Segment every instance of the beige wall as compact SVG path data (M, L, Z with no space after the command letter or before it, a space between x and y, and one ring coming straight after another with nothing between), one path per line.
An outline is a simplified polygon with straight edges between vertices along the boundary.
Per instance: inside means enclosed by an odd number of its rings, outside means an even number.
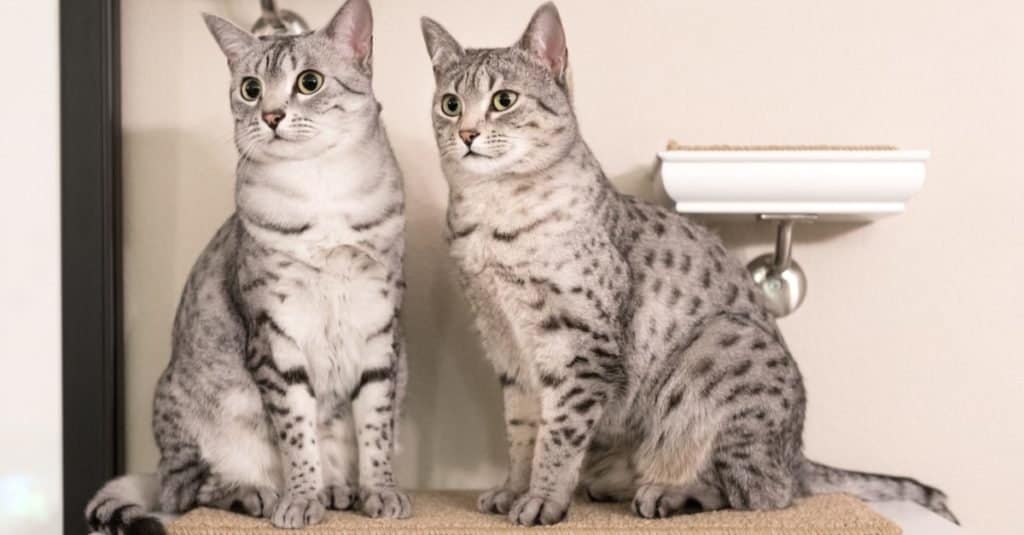
M795 253L811 280L808 301L782 325L806 376L810 395L806 440L810 456L843 466L910 474L946 488L961 519L980 533L1009 533L1018 513L1024 444L1020 413L1024 400L1023 290L1019 282L1024 265L1024 181L1017 156L1024 147L1024 9L1019 2L889 1L625 1L560 0L574 67L578 113L585 136L617 184L630 191L649 192L655 152L671 137L694 143L886 143L933 150L927 183L906 214L864 226L799 227ZM231 209L232 148L224 61L197 15L207 9L247 25L255 16L256 1L135 1L123 2L126 281L131 469L152 469L157 459L148 424L152 387L168 356L169 328L179 292L194 256ZM536 3L529 1L436 0L429 2L376 0L376 91L405 176L410 200L407 315L412 379L404 424L400 476L405 485L417 487L483 487L498 481L503 460L498 388L469 328L467 311L452 282L440 235L446 192L428 122L432 79L418 28L419 15L435 16L466 44L499 46L516 38ZM748 259L770 248L771 230L751 223L720 228L738 255ZM320 24L338 3L294 0L282 2Z

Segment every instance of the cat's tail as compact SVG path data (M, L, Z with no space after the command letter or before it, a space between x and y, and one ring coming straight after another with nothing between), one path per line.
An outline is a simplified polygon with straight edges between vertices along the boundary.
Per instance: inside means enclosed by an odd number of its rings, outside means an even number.
M90 531L107 535L166 535L164 520L168 517L157 514L160 488L159 480L156 474L129 474L112 480L105 484L86 506L85 515Z
M942 491L911 478L846 470L825 465L802 458L797 473L803 494L847 493L866 501L885 501L904 500L916 502L958 525L959 521L946 505L947 497Z

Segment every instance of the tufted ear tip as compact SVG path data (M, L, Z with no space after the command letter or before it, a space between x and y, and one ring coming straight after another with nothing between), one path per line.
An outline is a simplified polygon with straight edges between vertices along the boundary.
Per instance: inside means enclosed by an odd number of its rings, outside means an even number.
M549 1L541 5L534 13L526 30L520 39L518 46L543 62L558 80L564 81L568 67L568 54L564 28L558 10L554 3Z
M420 24L422 32L425 36L429 33L437 32L439 30L444 30L440 23L431 18L423 15L420 19Z
M354 59L360 63L369 63L372 53L373 29L373 19L371 6L367 0L348 0L336 13L331 20L320 32L335 45L344 56Z
M421 17L420 22L425 44L436 74L448 66L456 62L465 54L461 46L441 24L428 17Z
M548 1L539 6L535 13L546 12L553 12L554 16L558 16L558 10L556 6L553 1Z
M202 17L208 29L231 64L235 62L250 48L257 42L257 38L228 20L216 15L203 11Z

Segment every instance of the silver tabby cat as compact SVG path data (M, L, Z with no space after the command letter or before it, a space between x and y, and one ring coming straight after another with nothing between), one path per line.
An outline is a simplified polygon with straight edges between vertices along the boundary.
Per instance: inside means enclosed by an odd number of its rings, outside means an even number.
M520 41L509 48L465 49L436 22L424 18L423 31L436 76L433 121L443 168L449 182L448 237L487 355L501 377L511 467L505 483L479 497L480 511L509 515L511 522L522 525L552 524L563 520L578 484L595 500L631 500L635 514L648 518L727 507L760 510L788 507L796 497L825 492L848 492L869 500L911 499L951 519L943 493L911 479L840 470L809 461L801 454L805 396L802 378L772 318L742 265L728 255L718 237L676 213L616 192L582 139L572 107L565 35L555 6L547 3L537 11Z
M232 76L230 99L238 151L236 210L201 253L186 283L175 320L171 361L159 381L154 400L153 425L161 456L157 476L130 476L108 483L87 507L91 528L108 533L163 533L162 524L147 512L180 513L199 506L227 508L271 520L276 527L296 528L320 522L325 510L358 508L371 517L409 517L411 500L396 487L391 465L406 374L404 349L397 318L403 295L404 213L402 178L379 117L380 107L371 89L372 18L367 0L349 0L324 29L301 36L256 38L223 19L206 14L206 22L227 58Z

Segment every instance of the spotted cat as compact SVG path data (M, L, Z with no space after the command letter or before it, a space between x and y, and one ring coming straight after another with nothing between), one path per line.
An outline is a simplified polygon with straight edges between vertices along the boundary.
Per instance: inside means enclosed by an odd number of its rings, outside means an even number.
M178 514L199 506L223 508L270 519L276 527L297 528L320 522L326 509L358 509L372 517L407 517L412 513L409 497L397 488L392 469L398 417L406 380L405 350L397 318L403 297L404 209L402 178L379 116L380 107L371 89L372 16L367 0L349 0L323 30L298 36L257 38L221 18L206 14L206 22L226 56L232 76L230 97L238 152L235 213L219 229L195 263L184 289L174 324L171 360L158 383L153 408L153 428L160 455L157 476L125 476L107 484L88 505L86 516L93 530L108 533L164 533L159 513Z
M839 470L809 461L801 452L806 397L800 373L756 286L715 235L683 216L615 191L581 136L572 105L566 38L557 10L550 2L536 12L521 39L509 48L465 49L436 22L423 18L422 29L437 79L432 120L442 165L449 184L448 239L489 360L497 370L503 390L510 465L506 482L479 497L480 511L509 515L511 522L526 526L562 522L578 484L595 500L631 500L635 514L648 518L721 508L764 510L788 507L796 497L825 492L848 492L869 500L910 499L952 519L942 492L911 479Z

